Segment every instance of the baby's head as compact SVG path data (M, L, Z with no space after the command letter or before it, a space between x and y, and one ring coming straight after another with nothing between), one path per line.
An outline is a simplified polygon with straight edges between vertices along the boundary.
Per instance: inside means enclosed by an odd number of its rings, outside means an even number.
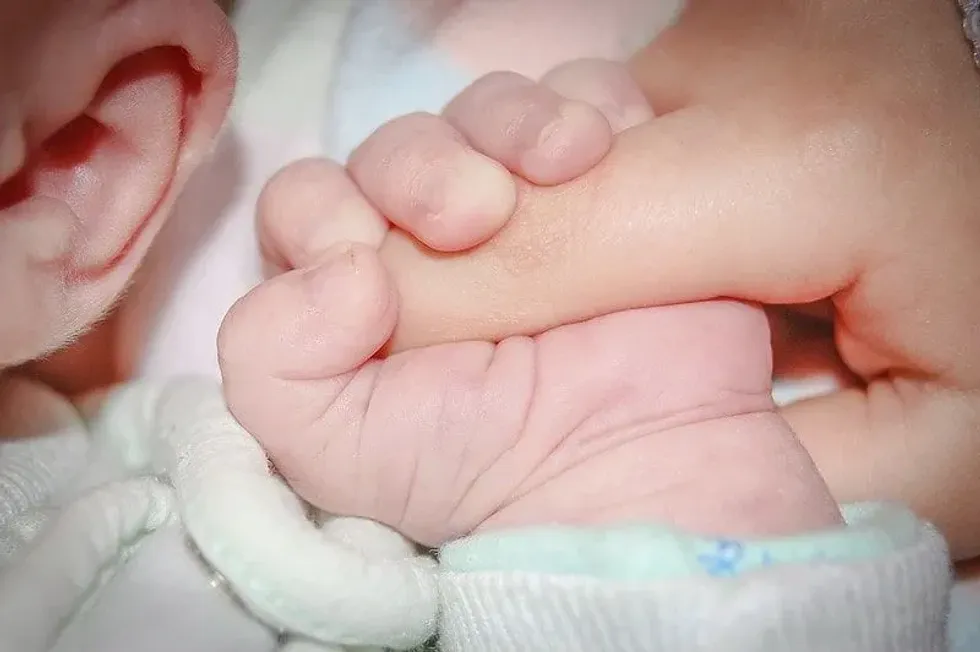
M236 57L234 36L221 10L213 0L0 0L0 181L0 284L4 301L0 317L0 369L35 358L63 346L103 316L127 286L193 166L207 153L229 104L233 88Z

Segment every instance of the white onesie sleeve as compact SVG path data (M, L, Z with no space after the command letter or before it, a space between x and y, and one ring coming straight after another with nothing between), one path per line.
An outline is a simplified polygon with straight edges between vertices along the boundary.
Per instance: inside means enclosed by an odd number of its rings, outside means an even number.
M572 535L563 542L567 548L592 545L601 549L589 562L591 573L561 571L551 562L548 572L534 572L534 562L518 559L499 541L465 543L443 558L440 579L442 613L441 642L443 652L692 652L710 649L727 652L942 652L947 650L946 622L951 576L946 547L938 532L903 510L885 506L888 515L873 527L894 532L908 527L889 551L859 560L781 564L735 576L721 577L684 571L658 579L631 578L628 573L612 578L609 570L631 566L645 554L643 549L608 548L608 541L590 543ZM520 557L528 557L528 539L522 536ZM545 547L560 545L553 539Z

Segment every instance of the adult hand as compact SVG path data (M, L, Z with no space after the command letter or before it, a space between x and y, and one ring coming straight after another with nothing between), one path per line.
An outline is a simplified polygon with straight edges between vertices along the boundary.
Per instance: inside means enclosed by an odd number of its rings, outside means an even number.
M435 255L404 234L391 233L381 249L403 302L394 348L473 338L500 339L627 308L726 296L784 305L830 299L838 355L861 382L834 394L789 406L785 413L841 501L884 498L904 501L942 528L960 560L980 553L980 390L980 208L980 79L963 40L955 5L915 0L886 3L846 0L747 0L736 10L720 0L694 0L680 22L635 59L635 71L661 118L621 134L610 154L591 173L558 188L524 187L513 219L492 241L462 256Z

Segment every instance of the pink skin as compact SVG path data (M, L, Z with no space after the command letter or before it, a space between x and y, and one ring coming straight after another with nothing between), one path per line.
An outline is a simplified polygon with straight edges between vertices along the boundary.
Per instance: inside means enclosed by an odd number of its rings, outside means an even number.
M275 268L290 270L262 284L234 306L222 326L218 347L228 402L237 419L264 444L277 467L306 499L330 512L374 518L427 545L436 545L477 530L545 523L589 525L629 521L664 522L699 533L738 536L778 535L836 525L841 518L825 484L770 399L771 351L767 321L760 308L736 302L719 301L623 312L550 330L536 337L437 345L381 357L402 315L396 281L384 263L388 220L435 250L452 251L484 241L505 223L513 208L516 184L556 184L582 174L604 155L623 115L639 116L640 93L625 83L621 67L583 61L546 76L540 85L511 74L484 77L451 103L443 117L411 115L380 128L354 155L347 170L322 161L301 161L270 181L259 207L263 245ZM568 145L552 149L541 134L559 134ZM563 97L576 97L575 112L557 110ZM501 175L501 165L517 176Z
M317 268L279 275L236 304L223 325L220 347L226 394L234 414L265 446L276 466L302 496L330 512L378 519L426 545L436 545L477 530L544 523L593 524L634 521L669 523L698 533L734 536L779 535L837 524L837 508L810 460L771 402L768 328L761 310L735 302L711 302L626 312L551 330L535 338L515 337L497 344L470 342L434 346L369 361L392 333L398 310L397 294L377 253L365 245L339 246L327 253Z
M43 356L71 342L106 313L131 279L189 174L206 153L223 120L234 86L236 56L234 36L224 16L212 0L38 1L0 0L0 149L0 284L4 289L4 308L0 315L0 369Z
M508 221L520 199L519 190L524 179L538 185L557 185L579 177L597 164L609 150L613 135L653 117L646 100L623 67L602 61L586 60L568 63L551 70L537 84L515 73L493 73L482 77L452 101L440 117L423 114L405 116L380 127L352 155L346 170L327 160L309 159L287 166L269 182L259 202L259 236L268 263L280 270L309 266L329 247L344 241L383 247L390 226L438 252L458 252L486 241Z

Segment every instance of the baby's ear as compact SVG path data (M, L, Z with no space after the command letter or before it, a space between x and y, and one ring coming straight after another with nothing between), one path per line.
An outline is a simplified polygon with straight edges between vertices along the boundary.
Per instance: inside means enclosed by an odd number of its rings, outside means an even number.
M158 210L178 175L189 124L187 112L201 90L200 74L192 69L180 49L168 47L150 49L128 57L111 69L81 112L41 141L33 144L18 178L7 187L7 202L18 203L41 197L63 201L76 221L70 264L74 269L102 273L130 246L130 240Z
M231 101L237 57L234 37L219 7L209 0L173 0L169 2L116 2L111 10L88 10L99 3L66 3L11 61L21 83L15 91L14 108L0 133L6 147L3 171L14 173L0 184L0 249L25 260L21 273L37 277L28 267L54 263L61 268L62 304L39 318L35 328L46 331L42 350L61 344L100 317L126 285L163 222L190 172L209 150ZM11 320L18 307L4 306ZM53 244L39 246L48 233ZM0 337L4 332L6 317L0 319ZM14 241L27 232L32 240Z

